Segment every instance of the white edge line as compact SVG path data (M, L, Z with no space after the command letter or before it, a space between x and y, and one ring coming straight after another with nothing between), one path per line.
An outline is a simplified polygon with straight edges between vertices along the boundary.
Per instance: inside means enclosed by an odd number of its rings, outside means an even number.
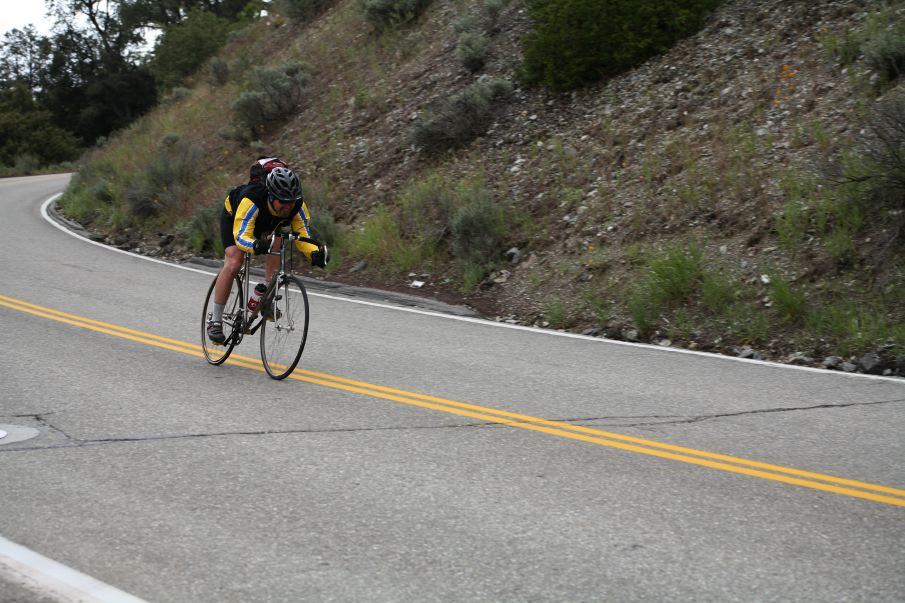
M632 347L668 353L683 354L757 365L773 368L803 371L842 377L879 380L901 384L905 384L901 378L836 371L820 368L791 365L774 362L742 358L713 353L595 337L573 333L554 331L523 325L515 325L502 322L397 306L313 292L308 291L310 296L442 318L490 326L531 332L536 334L592 341L605 344ZM127 251L94 241L66 228L51 217L47 208L63 193L57 193L46 200L41 207L41 213L44 219L55 227L68 234L81 240L108 250L152 262L201 274L212 275L213 272L172 263Z
M50 559L21 545L15 543L0 536L0 576L40 595L67 603L73 602L88 603L145 603L143 600Z

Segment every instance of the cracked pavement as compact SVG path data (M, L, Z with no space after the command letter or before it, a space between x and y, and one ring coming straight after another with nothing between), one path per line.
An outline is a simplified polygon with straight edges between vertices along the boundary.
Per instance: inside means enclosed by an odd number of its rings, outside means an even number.
M9 344L0 357L0 423L36 427L41 436L0 448L0 536L149 601L513 601L616 600L901 601L905 596L902 507L825 489L697 464L565 436L566 429L539 421L594 427L644 440L814 472L895 489L905 487L905 381L844 375L578 338L311 295L312 323L301 367L322 380L273 382L258 370L231 365L212 367L190 351L198 336L200 300L212 277L111 252L70 237L40 222L35 208L63 179L42 176L16 196L16 182L0 182L6 254L42 240L30 253L6 257L3 296L185 343L170 350L0 305L0 322ZM486 418L503 410L535 419ZM256 355L255 342L247 342L239 353ZM378 387L393 388L396 399L381 397ZM352 392L339 379L364 385ZM60 266L61 256L81 270Z

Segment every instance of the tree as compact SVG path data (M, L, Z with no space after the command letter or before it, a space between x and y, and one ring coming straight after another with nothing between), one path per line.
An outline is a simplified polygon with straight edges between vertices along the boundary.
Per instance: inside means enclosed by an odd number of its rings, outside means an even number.
M524 57L523 74L529 82L541 82L556 90L566 90L623 72L668 49L679 40L697 31L721 0L674 0L667 2L660 0L528 0L528 9L535 28L523 39Z
M93 144L97 139L129 124L152 107L156 101L156 90L153 77L139 49L143 41L139 19L133 5L125 1L77 0L52 0L57 19L54 34L50 42L50 59L40 83L39 101L87 144ZM80 29L76 15L82 17L88 26Z
M5 33L3 45L0 49L0 84L4 89L13 87L18 83L23 83L31 90L35 90L39 85L41 74L49 56L50 48L49 40L45 37L39 36L36 30L31 24L22 29L14 29Z
M217 52L223 44L230 25L229 21L212 13L193 9L180 24L166 26L155 47L151 68L159 85L166 90L181 84L185 77L195 72L203 63Z
M99 0L45 0L49 14L55 18L52 36L42 38L31 26L7 33L0 54L0 92L9 92L22 85L36 105L27 109L28 113L49 112L53 124L74 133L86 145L91 145L99 138L128 125L152 107L157 101L157 84L151 69L152 64L167 86L173 85L214 53L225 38L228 22L256 15L264 5L260 0ZM164 30L160 59L151 64L145 42L145 31L155 28Z
M76 159L80 152L77 140L72 134L55 125L51 113L40 108L32 97L31 91L21 82L10 88L0 92L0 164L13 165L19 157L30 156L36 157L41 164L51 164Z

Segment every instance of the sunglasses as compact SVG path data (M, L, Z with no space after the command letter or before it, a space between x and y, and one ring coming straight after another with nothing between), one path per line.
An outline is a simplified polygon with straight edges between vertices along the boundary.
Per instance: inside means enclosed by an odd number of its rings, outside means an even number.
M271 204L272 203L278 203L284 205L290 204L294 204L296 202L289 200L282 200L275 197L270 197Z

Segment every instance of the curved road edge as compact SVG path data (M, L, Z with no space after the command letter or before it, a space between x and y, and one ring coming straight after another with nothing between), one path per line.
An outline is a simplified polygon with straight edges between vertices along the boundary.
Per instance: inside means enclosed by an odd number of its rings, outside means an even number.
M777 368L818 373L850 378L878 380L902 384L903 379L898 377L843 372L813 367L799 366L768 361L734 357L721 354L616 340L512 324L481 318L470 308L450 305L420 297L374 289L357 287L301 276L311 295L346 302L363 304L463 321L480 323L489 326L527 331L543 335L572 338L670 353L684 354ZM199 267L165 261L110 246L93 240L86 229L56 212L55 202L63 193L57 193L44 201L41 206L41 215L50 224L68 234L93 245L141 259L185 270L211 275L215 274L220 263L214 262L195 264ZM315 291L330 291L331 294L319 293Z

